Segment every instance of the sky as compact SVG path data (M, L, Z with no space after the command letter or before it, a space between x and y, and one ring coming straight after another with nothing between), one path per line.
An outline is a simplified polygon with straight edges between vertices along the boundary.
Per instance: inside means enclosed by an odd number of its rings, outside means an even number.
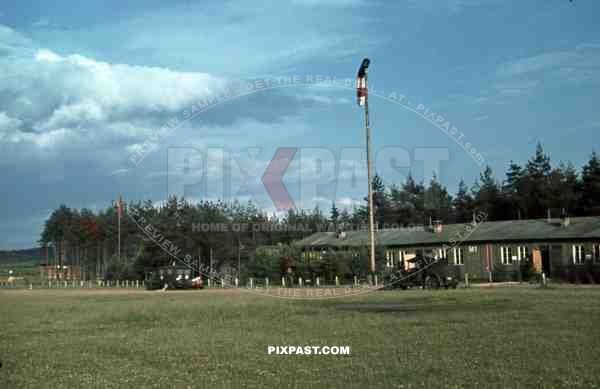
M419 180L429 181L435 175L453 194L462 178L470 186L488 164L502 181L509 161L526 162L540 141L554 162L571 161L579 168L599 146L600 114L594 104L600 97L600 27L595 17L600 14L600 3L594 0L542 0L522 2L501 0L327 0L225 1L221 2L136 0L126 1L55 1L51 8L46 1L8 0L0 4L0 173L3 180L0 195L0 249L17 249L35 246L45 219L61 204L78 208L103 209L121 194L126 201L151 200L158 203L174 193L190 200L251 200L268 213L277 213L288 196L296 208L353 208L367 192L364 117L352 84L363 57L369 57L369 110L376 170L388 185L402 183L409 171ZM272 168L280 171L286 189L273 196L266 190L278 180L270 174L267 186L260 180L275 154L281 148L294 148L292 162L273 162Z

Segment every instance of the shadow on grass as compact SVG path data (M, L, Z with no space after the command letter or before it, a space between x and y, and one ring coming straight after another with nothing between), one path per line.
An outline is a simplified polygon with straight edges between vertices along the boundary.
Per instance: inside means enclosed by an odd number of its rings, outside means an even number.
M404 313L413 315L420 314L451 313L469 313L506 311L523 309L523 305L517 306L510 300L499 299L499 300L476 304L464 303L449 303L443 304L439 303L431 304L417 304L385 303L342 304L334 306L337 310L346 311L370 313Z

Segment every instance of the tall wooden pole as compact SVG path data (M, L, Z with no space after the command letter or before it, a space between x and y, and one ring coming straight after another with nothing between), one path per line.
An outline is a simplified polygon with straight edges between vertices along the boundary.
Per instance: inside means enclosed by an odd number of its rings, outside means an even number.
M242 280L241 279L241 243L239 237L238 238L238 259L238 279Z
M367 164L368 196L369 220L369 240L370 256L369 267L371 273L375 273L375 233L374 224L373 189L372 152L372 138L369 120L368 97L365 99L364 110L364 123L366 132ZM365 68L365 74L364 76L366 89L368 92L368 68Z
M119 195L118 203L117 207L118 219L118 257L120 261L121 255L121 220L122 204L121 195Z

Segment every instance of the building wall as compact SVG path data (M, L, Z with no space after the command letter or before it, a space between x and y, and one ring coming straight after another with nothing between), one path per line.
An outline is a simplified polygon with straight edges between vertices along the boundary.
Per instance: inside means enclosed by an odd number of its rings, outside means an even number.
M493 281L497 281L519 270L520 263L525 259L533 261L534 251L538 250L536 265L536 269L538 273L542 271L542 251L544 258L547 254L551 273L555 270L573 265L582 266L588 261L600 265L600 242L580 242L575 241L560 243L536 242L522 243L514 242L510 243L462 244L455 249L462 250L462 264L456 264L453 249L448 246L445 255L448 259L449 264L453 267L455 275L462 280L467 272L470 279L489 280L492 269ZM401 268L408 270L409 266L406 261L413 258L419 252L428 252L432 250L443 250L443 245L431 246L407 247L389 246L383 248L384 262L389 270L393 270ZM576 265L573 260L573 245L582 247L581 256L579 248L575 249L582 259L582 263ZM321 250L313 248L308 256L318 258Z

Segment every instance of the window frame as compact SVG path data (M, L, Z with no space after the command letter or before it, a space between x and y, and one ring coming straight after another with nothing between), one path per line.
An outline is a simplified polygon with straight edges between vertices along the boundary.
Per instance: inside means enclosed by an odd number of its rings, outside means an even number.
M512 246L500 246L501 260L502 265L511 265L513 264L512 255Z
M385 250L386 262L386 267L391 268L389 267L394 267L394 249L387 249Z
M453 249L454 265L459 266L463 266L464 264L464 253L462 247L455 247Z
M583 265L585 262L585 246L582 244L573 244L572 247L572 264L577 265Z
M600 261L600 243L593 243L592 246L592 259L594 263L599 263Z
M526 259L529 254L529 250L528 246L524 245L522 246L517 246L517 261L521 261L525 259Z

